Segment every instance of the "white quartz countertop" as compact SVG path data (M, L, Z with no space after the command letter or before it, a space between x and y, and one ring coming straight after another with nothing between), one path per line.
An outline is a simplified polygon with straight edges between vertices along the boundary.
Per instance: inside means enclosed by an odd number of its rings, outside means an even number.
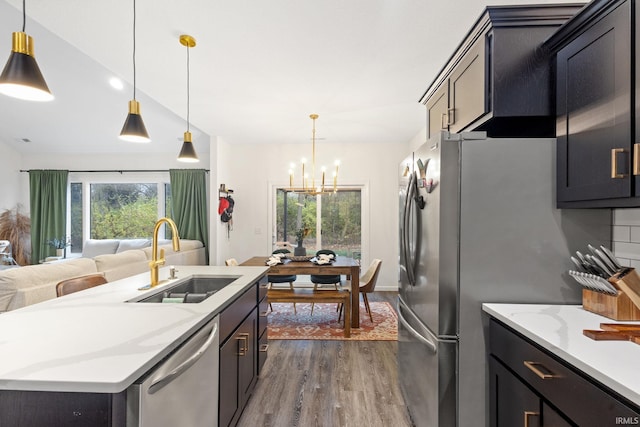
M616 321L587 311L578 305L497 304L483 304L483 311L515 330L624 397L640 406L640 345L627 341L595 341L583 335L583 329L600 329L600 323L640 323Z
M0 390L25 390L117 393L127 388L252 285L268 268L257 267L177 266L177 279L163 282L153 290L141 291L137 289L149 283L149 272L76 293L5 313L0 315ZM192 304L133 303L124 301L146 295L150 295L190 276L211 276L238 276L236 280L200 303ZM168 266L160 269L160 279L169 277Z

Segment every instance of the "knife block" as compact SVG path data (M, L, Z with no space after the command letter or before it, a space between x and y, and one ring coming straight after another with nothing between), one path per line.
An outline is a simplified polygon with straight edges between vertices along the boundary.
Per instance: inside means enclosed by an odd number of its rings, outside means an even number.
M583 307L586 310L606 317L617 321L640 320L640 310L624 292L618 290L618 295L611 295L593 291L587 289L583 289L582 297Z
M634 268L626 268L607 279L618 291L618 296L595 292L585 289L583 291L583 307L587 310L615 320L640 320L640 277Z

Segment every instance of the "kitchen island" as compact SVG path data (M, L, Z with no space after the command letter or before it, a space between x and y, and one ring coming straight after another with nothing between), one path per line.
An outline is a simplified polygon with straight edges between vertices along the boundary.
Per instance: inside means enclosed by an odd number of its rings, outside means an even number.
M169 355L192 335L237 301L246 300L245 294L266 274L268 267L236 267L178 266L177 279L165 280L170 275L168 266L160 270L161 283L151 290L138 290L149 283L149 273L145 273L52 300L47 301L0 315L0 356L0 397L4 391L49 392L66 392L86 394L121 394ZM174 304L131 302L156 293L189 277L209 277L228 277L234 281L199 303L189 304ZM257 305L255 296L252 305Z
M503 425L510 416L522 423L523 412L526 419L538 417L543 421L539 425L551 425L551 419L558 420L558 425L601 426L627 424L640 424L640 345L627 341L596 341L583 335L583 329L600 329L600 323L635 323L631 322L618 322L590 312L577 305L497 304L483 304L483 311L491 316L490 333L491 349L490 364L492 425ZM507 404L500 404L504 398Z

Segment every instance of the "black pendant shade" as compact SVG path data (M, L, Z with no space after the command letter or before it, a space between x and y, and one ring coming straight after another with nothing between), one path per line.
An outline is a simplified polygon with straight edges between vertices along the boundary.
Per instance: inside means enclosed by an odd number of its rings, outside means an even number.
M191 132L188 131L184 133L184 141L180 152L177 160L183 162L198 162L199 160L195 151L192 141L192 137Z
M135 100L131 100L129 103L129 112L125 121L124 125L120 134L120 138L126 141L143 143L150 142L150 139L140 112L139 102Z
M54 99L46 83L33 54L33 39L24 32L14 32L12 39L12 51L0 77L0 93L13 97L25 100L34 101L50 101Z

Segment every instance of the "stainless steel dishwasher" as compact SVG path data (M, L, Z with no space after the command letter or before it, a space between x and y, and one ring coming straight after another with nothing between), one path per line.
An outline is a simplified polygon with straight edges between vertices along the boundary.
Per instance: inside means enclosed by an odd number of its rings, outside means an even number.
M185 427L218 426L218 389L219 367L219 320L217 316L197 332L149 373L127 389L127 427L149 427L178 426Z

